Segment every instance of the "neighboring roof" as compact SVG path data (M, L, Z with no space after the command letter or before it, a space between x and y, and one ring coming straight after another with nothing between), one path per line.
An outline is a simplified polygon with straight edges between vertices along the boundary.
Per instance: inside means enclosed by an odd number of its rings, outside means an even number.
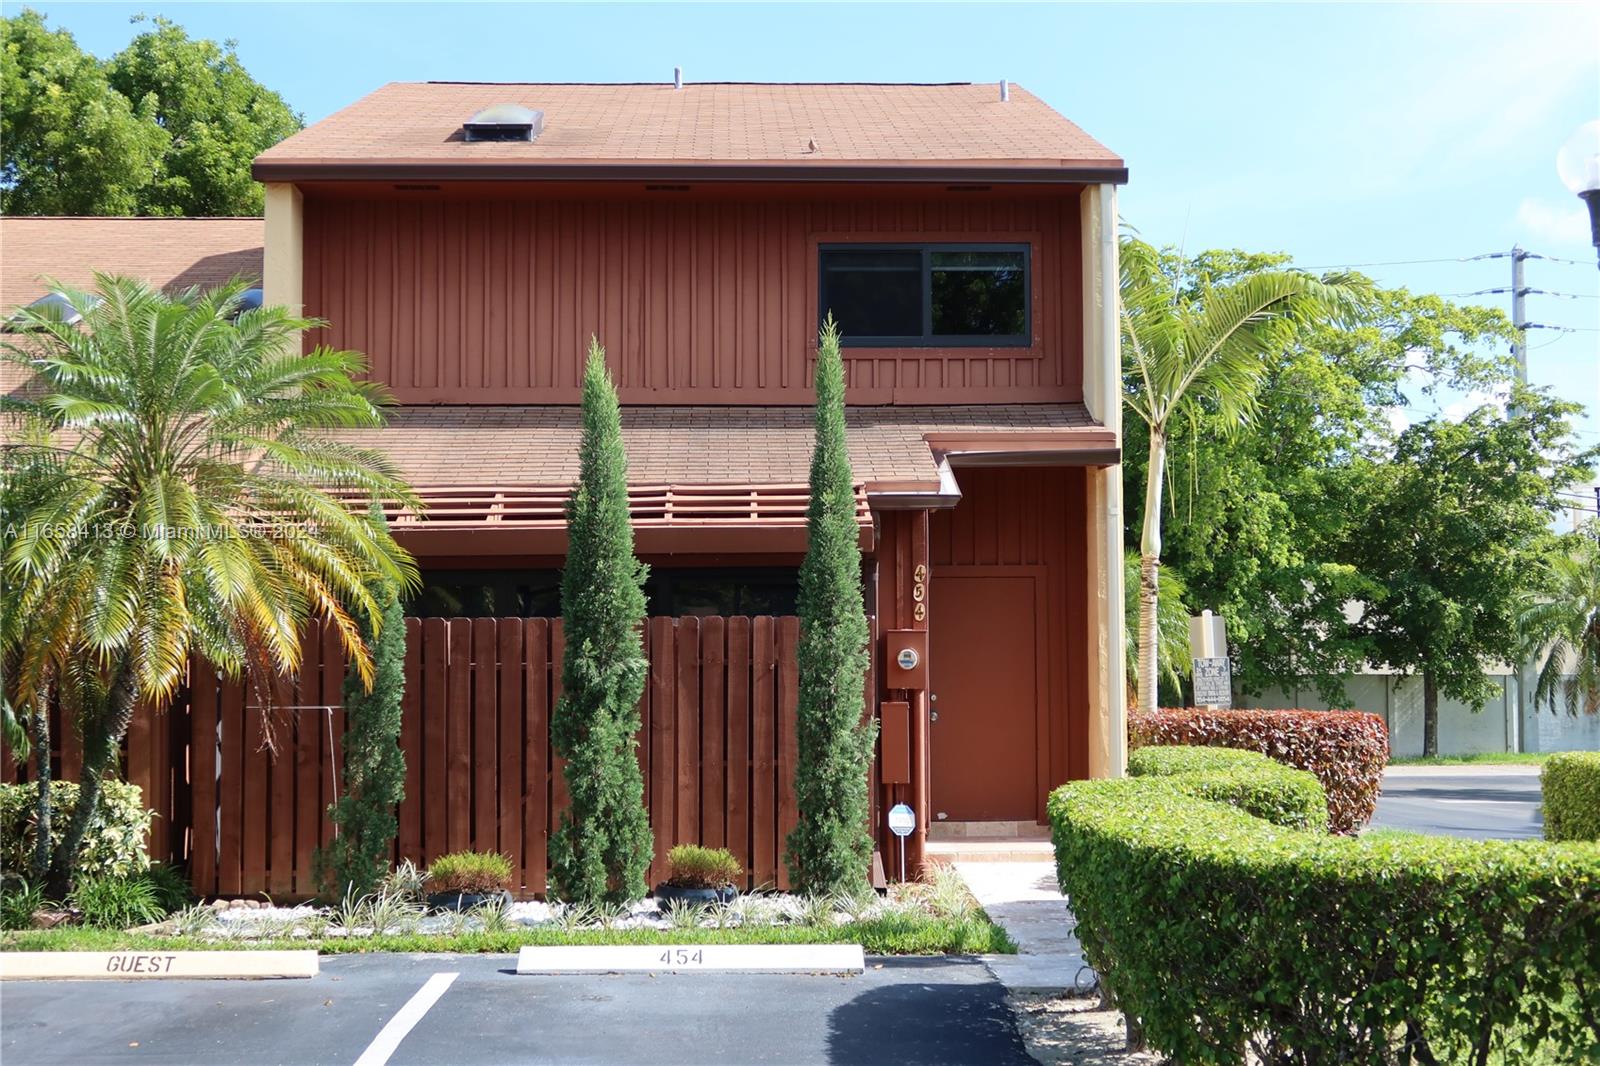
M259 279L262 272L264 222L259 218L0 217L0 316L8 316L14 309L46 294L45 276L67 286L91 288L95 272L133 276L169 290L220 285L238 275ZM9 393L24 383L26 372L14 364L0 362L0 394Z
M259 279L262 271L263 221L258 218L0 217L0 312L6 313L45 294L41 275L71 286L92 287L94 272L135 276L167 289L217 285L239 274Z
M588 178L692 169L697 179L832 178L902 180L913 171L926 171L928 179L990 175L994 180L1125 181L1123 160L1028 91L1013 85L1003 102L998 84L810 84L690 83L677 90L670 84L428 83L391 83L267 150L254 163L258 181L369 177ZM465 142L461 124L482 108L509 102L544 112L543 130L533 142Z
M341 431L340 438L385 451L407 479L417 486L476 486L481 488L570 484L578 473L579 409L571 406L441 406L394 408L382 430ZM621 415L631 483L670 485L798 485L807 481L813 437L813 412L802 406L723 407L625 406ZM846 411L853 473L871 490L938 486L938 461L927 437L948 437L970 451L973 438L993 437L997 448L1014 451L1016 441L1025 437L1028 451L1046 440L1104 448L1111 437L1080 404L858 407Z

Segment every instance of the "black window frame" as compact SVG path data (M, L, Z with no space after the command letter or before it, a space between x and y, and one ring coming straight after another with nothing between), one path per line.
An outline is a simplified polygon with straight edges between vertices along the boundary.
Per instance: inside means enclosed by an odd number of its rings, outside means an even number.
M872 242L868 243L840 242L819 243L817 256L818 302L817 321L819 330L829 310L826 304L826 257L829 252L916 251L921 252L921 277L923 334L914 336L853 336L845 331L840 347L850 348L1028 348L1033 346L1032 243L1025 242ZM933 333L932 254L941 252L1021 252L1023 260L1024 333L1013 335L941 335Z

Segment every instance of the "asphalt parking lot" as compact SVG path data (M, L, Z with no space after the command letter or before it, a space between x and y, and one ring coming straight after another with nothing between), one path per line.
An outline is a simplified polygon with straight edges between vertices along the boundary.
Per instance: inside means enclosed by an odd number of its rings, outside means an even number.
M1542 837L1541 796L1538 766L1486 765L1390 767L1386 772L1372 827L1404 829L1425 833L1487 839L1538 839Z
M343 1064L411 1066L571 1063L980 1064L1030 1064L999 986L977 959L869 959L867 973L855 977L687 974L651 976L516 976L514 956L369 956L324 957L320 976L309 980L246 981L8 982L0 990L0 1059L8 1066L116 1064ZM430 981L448 986L418 1017L412 1001Z

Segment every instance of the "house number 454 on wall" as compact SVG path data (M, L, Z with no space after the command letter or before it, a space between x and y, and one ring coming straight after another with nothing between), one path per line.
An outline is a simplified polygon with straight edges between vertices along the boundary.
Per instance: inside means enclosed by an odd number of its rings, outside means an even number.
M918 564L913 571L912 599L914 604L913 611L913 617L916 622L923 622L926 618L927 609L926 602L926 588L927 568L925 564Z

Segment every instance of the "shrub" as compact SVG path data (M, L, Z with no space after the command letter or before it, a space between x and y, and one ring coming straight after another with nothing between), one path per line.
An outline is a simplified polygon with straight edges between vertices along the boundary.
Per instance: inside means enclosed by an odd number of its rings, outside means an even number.
M734 856L726 849L705 847L694 845L680 845L672 848L668 856L668 876L666 884L679 888L726 888L734 885L743 877L744 871Z
M1507 1062L1532 1056L1537 1045L1571 1050L1571 1062L1600 1052L1592 1025L1579 1011L1600 981L1600 847L1396 835L1346 838L1272 824L1233 805L1196 795L1189 772L1071 783L1053 792L1049 804L1060 882L1077 917L1086 956L1134 1031L1176 1062L1236 1065L1250 1053L1263 1062L1483 1061L1490 1048L1503 1048ZM1168 757L1172 767L1197 757L1185 753ZM1238 769L1223 769L1224 793Z
M105 780L96 814L87 832L75 867L80 875L129 875L149 868L146 835L153 812L143 808L141 791L136 785L114 780ZM16 874L28 872L36 837L36 785L0 784L0 870ZM52 809L51 834L52 848L64 838L78 799L78 784L66 781L54 781L50 787Z
M82 877L73 891L71 901L82 913L84 924L96 927L122 929L161 920L168 912L161 907L156 883L146 874L142 872L125 876L111 875L94 875Z
M500 854L463 851L440 856L430 865L428 873L428 889L435 893L486 893L504 890L509 887L512 874L512 863L506 856Z
M1379 716L1357 711L1254 710L1214 711L1187 709L1130 715L1129 746L1162 745L1191 745L1234 748L1258 752L1283 764L1315 774L1326 793L1329 828L1333 833L1354 833L1370 820L1376 803L1389 753L1387 728Z
M1600 752L1565 752L1552 755L1545 763L1540 777L1543 796L1544 831L1546 839L1554 841L1600 841Z
M830 313L821 330L815 372L815 441L810 470L806 553L800 569L797 611L799 616L797 757L793 787L799 820L785 842L784 859L795 890L808 895L859 894L867 890L872 847L869 806L869 770L876 734L876 720L863 709L870 629L865 615L854 481L846 440L845 389L839 334Z
M647 608L642 586L648 569L636 559L628 502L627 469L617 396L606 368L604 349L592 340L583 375L579 478L568 504L569 548L562 576L561 605L566 640L561 679L563 693L551 720L551 747L563 760L570 801L549 844L552 894L568 902L617 903L641 898L654 846L636 749L641 720L638 707L648 668L639 637Z
M1327 830L1328 814L1324 789L1310 772L1293 769L1255 752L1217 748L1176 746L1143 748L1130 754L1128 770L1132 776L1162 777L1178 789L1200 797L1233 805L1274 824L1322 832Z
M362 618L362 638L372 653L373 680L370 690L353 663L344 680L343 701L349 725L343 741L343 792L328 812L336 834L314 857L315 879L329 897L337 899L349 894L359 898L373 893L386 873L398 828L396 806L404 799L405 759L399 745L405 677L406 634L399 594L393 582L379 582L373 596L381 606L381 625L375 628L371 619ZM382 527L384 521L382 510L374 506L373 521Z
M45 905L43 887L19 878L0 878L0 929L11 930L27 929L32 927L34 913Z
M150 883L155 894L156 901L163 913L170 913L184 909L195 900L189 880L183 871L169 864L153 862L143 875Z

